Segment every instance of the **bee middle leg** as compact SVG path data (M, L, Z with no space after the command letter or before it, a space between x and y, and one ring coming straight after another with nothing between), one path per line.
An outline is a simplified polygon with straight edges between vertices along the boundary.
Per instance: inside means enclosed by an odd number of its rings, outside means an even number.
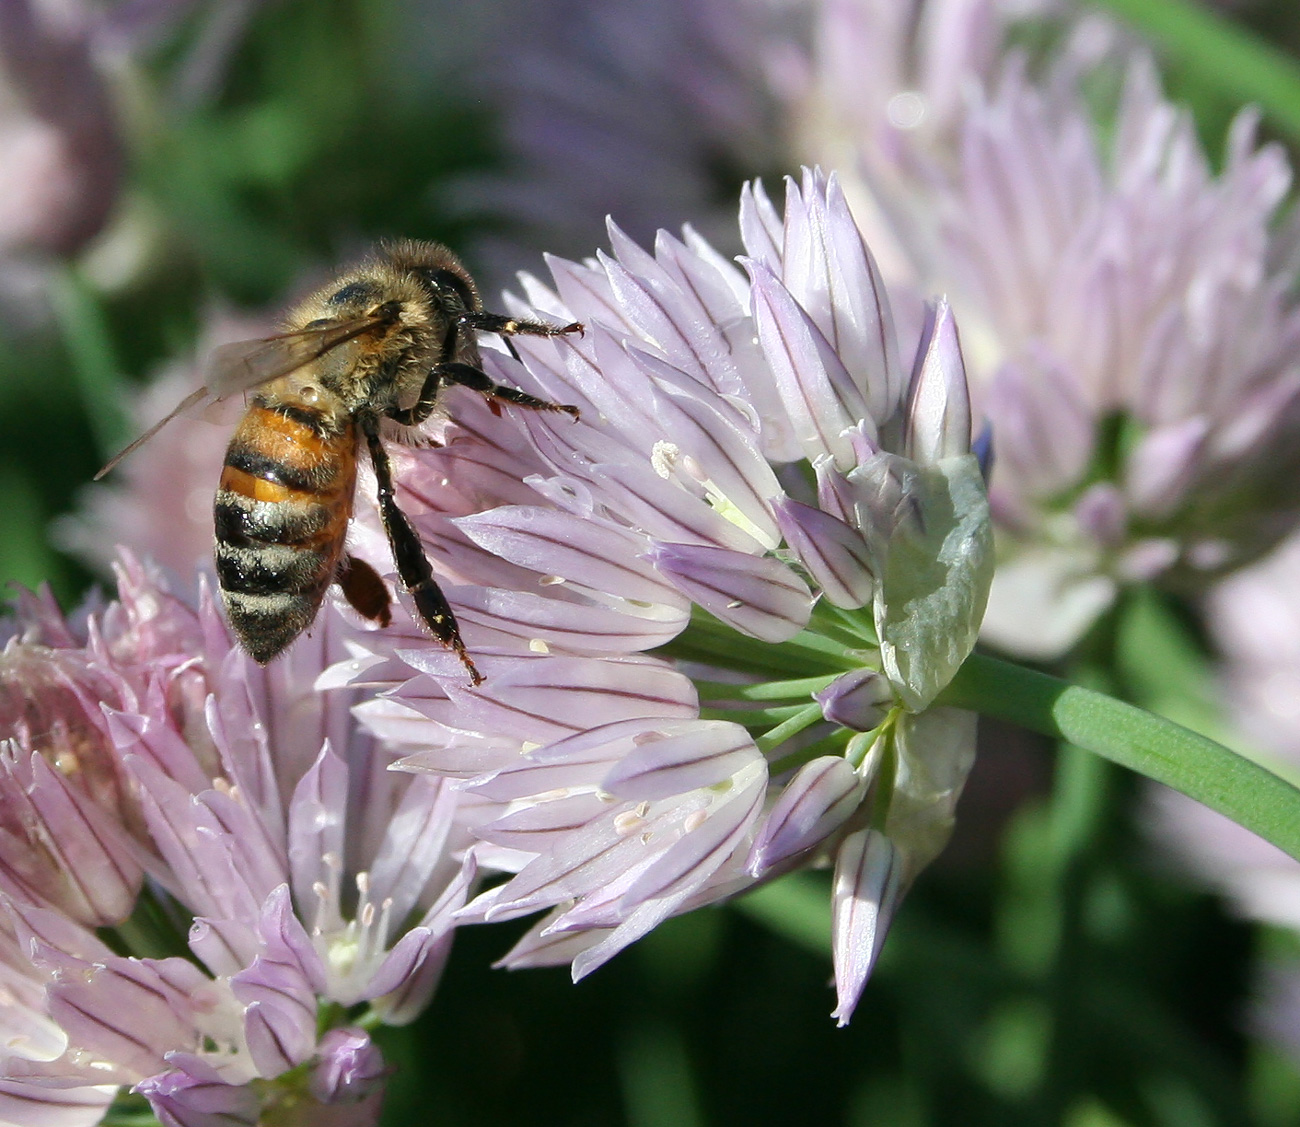
M540 399L518 389L496 383L484 372L468 364L457 362L448 362L436 366L434 370L438 373L443 384L454 384L467 387L482 394L490 401L499 401L535 410L565 412L577 420L580 416L579 408L571 405L558 404Z
M376 477L380 512L401 582L411 595L421 620L438 641L454 651L466 668L475 686L485 680L469 656L451 607L436 581L420 540L408 519L396 503L390 464L378 433L377 420L365 420L362 424Z

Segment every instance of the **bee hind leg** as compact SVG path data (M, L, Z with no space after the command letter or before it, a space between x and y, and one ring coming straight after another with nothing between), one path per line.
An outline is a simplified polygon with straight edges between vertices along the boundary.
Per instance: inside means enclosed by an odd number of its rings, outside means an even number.
M380 512L401 582L411 595L420 619L437 640L455 652L468 671L474 685L480 684L484 679L467 652L451 607L436 581L417 534L396 502L390 464L379 435L375 420L366 420L363 427L376 477Z

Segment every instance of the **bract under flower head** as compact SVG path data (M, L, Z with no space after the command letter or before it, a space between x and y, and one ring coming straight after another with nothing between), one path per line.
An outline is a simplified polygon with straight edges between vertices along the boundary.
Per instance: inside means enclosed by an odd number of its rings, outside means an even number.
M516 874L470 904L460 918L489 921L550 909L505 960L515 966L572 960L575 977L587 973L670 915L725 897L819 855L836 856L868 828L894 852L888 882L844 861L836 948L854 952L879 943L898 897L942 844L973 748L973 723L943 725L929 707L973 646L990 579L991 534L978 463L970 451L970 414L955 321L939 301L919 338L903 346L916 358L909 378L880 276L834 179L809 171L788 186L782 217L757 184L744 193L740 230L748 251L742 273L689 229L681 241L661 231L652 255L610 225L613 254L582 264L552 259L553 289L525 277L529 314L583 321L582 339L516 341L521 359L490 352L484 364L495 378L581 410L581 422L532 411L496 418L461 397L452 402L439 447L410 451L400 479L408 511L458 583L447 591L486 682L471 690L455 661L407 628L360 636L355 659L330 677L386 686L386 693L357 710L378 736L416 748L403 765L453 779L479 802L477 861ZM870 732L849 732L836 721L864 667L878 677ZM838 1017L847 1021L871 961L845 955Z
M258 1122L274 1113L289 1123L313 1106L339 1124L372 1124L378 1115L384 1069L378 1050L359 1028L331 1026L363 1003L380 1021L407 1023L427 1004L449 949L454 911L464 903L475 875L458 796L441 780L389 772L390 755L351 718L355 693L318 694L313 684L325 667L346 657L341 614L326 606L310 634L273 668L263 670L233 646L205 589L197 612L169 594L152 572L126 557L119 567L119 601L91 615L80 638L45 603L28 598L0 666L9 745L0 763L6 811L44 851L8 852L0 871L0 973L9 986L0 1019L25 1032L3 1061L3 1092L40 1107L50 1123L95 1123L118 1086L133 1086L167 1123ZM87 927L117 924L132 911L145 873L152 912L136 910L131 935L155 919L190 919L188 944L171 957L126 957L113 953ZM165 949L171 933L151 937Z

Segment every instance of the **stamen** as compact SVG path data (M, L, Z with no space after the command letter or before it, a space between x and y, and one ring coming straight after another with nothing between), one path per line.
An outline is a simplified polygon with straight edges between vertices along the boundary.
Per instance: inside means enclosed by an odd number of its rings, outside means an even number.
M643 817L633 810L628 810L616 815L614 819L614 829L621 836L627 836L641 828L646 823Z
M683 833L690 833L701 826L708 818L708 811L704 809L693 811L683 822Z

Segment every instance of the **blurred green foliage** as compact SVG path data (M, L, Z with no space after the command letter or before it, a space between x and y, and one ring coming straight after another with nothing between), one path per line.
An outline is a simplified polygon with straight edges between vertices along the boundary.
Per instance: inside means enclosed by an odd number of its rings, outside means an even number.
M1300 1123L1300 1082L1293 1064L1244 1036L1251 959L1258 943L1293 944L1230 921L1216 903L1155 869L1135 824L1138 783L1102 762L1066 749L1049 780L1050 749L1022 734L991 727L966 800L974 818L906 902L851 1027L838 1031L830 1020L828 887L824 875L793 876L733 906L674 920L576 988L562 970L507 975L488 966L508 948L510 927L463 931L436 1003L413 1028L382 1033L395 1073L386 1123L672 1127L844 1124L848 1127L1031 1125L1166 1127ZM277 304L297 282L382 235L405 235L464 244L472 229L438 208L439 186L499 159L494 123L439 70L421 71L404 39L408 9L393 0L285 0L258 6L217 91L204 97L178 94L199 17L156 51L122 91L132 162L122 208L145 217L153 232L145 264L125 286L98 286L77 266L52 277L50 321L35 328L0 327L0 581L50 582L65 605L74 604L91 577L49 545L47 530L125 433L120 391L190 348L207 303ZM1218 136L1244 90L1253 89L1279 134L1300 136L1299 10L1288 0L1256 4L1213 18L1192 3L1111 3L1143 19L1167 52L1177 92L1194 107L1208 136ZM1176 608L1135 600L1115 617L1107 643L1122 694L1205 730L1218 722L1206 702L1206 656ZM1223 36L1220 22L1247 32Z

